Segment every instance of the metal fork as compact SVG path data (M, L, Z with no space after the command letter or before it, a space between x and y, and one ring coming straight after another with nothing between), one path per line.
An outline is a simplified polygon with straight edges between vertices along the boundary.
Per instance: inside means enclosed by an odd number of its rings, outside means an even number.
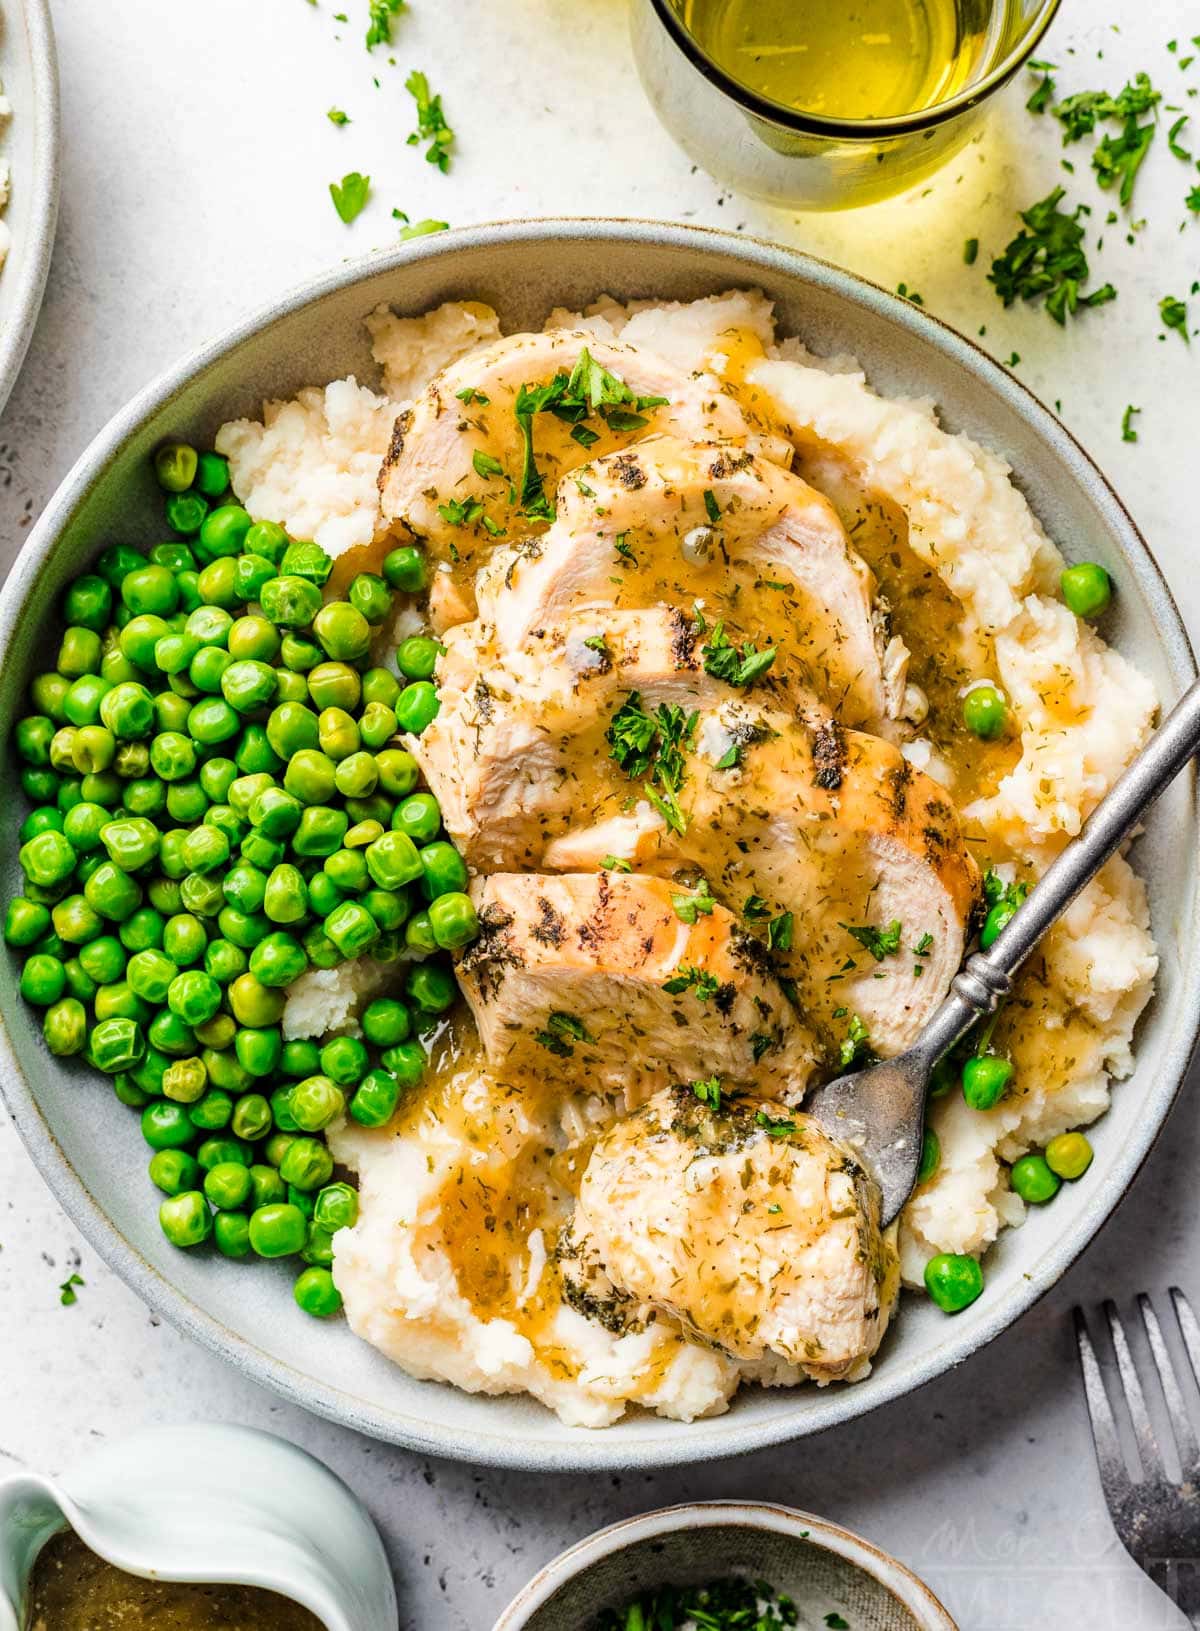
M1140 1293L1137 1302L1166 1409L1181 1470L1178 1482L1170 1477L1155 1438L1142 1385L1116 1304L1106 1300L1103 1308L1140 1464L1137 1477L1131 1476L1114 1414L1083 1311L1074 1309L1076 1334L1090 1420L1103 1491L1118 1538L1134 1561L1196 1627L1200 1627L1200 1446L1157 1315L1148 1296ZM1200 1385L1200 1325L1182 1290L1172 1286L1168 1294L1193 1377Z

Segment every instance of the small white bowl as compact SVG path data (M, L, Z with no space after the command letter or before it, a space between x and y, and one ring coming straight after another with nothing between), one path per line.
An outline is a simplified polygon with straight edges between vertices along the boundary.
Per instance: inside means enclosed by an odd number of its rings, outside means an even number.
M825 1625L827 1615L839 1615L852 1626L870 1626L873 1631L956 1631L955 1623L929 1589L903 1565L857 1535L810 1514L765 1503L713 1502L672 1506L604 1528L563 1553L543 1568L501 1615L492 1631L583 1631L606 1609L621 1607L641 1593L665 1584L702 1584L733 1573L764 1580L796 1601L803 1624Z
M256 1586L294 1600L310 1610L328 1631L397 1631L398 1611L391 1574L378 1532L362 1504L328 1468L285 1440L251 1429L223 1425L197 1425L153 1429L113 1442L53 1480L25 1473L0 1482L0 1631L17 1631L23 1626L30 1575L39 1552L52 1536L70 1527L93 1552L127 1573L177 1582Z

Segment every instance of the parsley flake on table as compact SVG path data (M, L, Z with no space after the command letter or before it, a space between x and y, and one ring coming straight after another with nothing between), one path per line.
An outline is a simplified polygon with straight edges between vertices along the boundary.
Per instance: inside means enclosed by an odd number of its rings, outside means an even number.
M1006 308L1020 299L1030 303L1044 297L1046 312L1062 327L1078 308L1101 305L1116 298L1116 290L1109 283L1085 294L1079 291L1091 273L1083 247L1084 229L1078 218L1088 210L1081 204L1072 215L1059 209L1065 190L1059 187L1020 214L1024 229L1008 244L1003 254L993 261L988 277Z
M423 141L428 143L424 157L444 174L448 171L451 160L450 150L455 140L454 132L445 121L440 94L431 94L428 79L424 72L414 69L405 82L405 87L417 104L417 129L407 137L408 145L414 146Z
M78 1286L84 1286L86 1282L78 1273L73 1273L60 1286L60 1304L65 1307L73 1306L78 1300L76 1292L74 1288Z
M407 241L450 229L448 222L428 218L412 223L404 212L394 208L392 212L394 218L400 220L403 224L399 233L399 241Z
M1167 138L1168 149L1172 154L1183 162L1191 164L1193 157L1192 153L1181 145L1179 138L1180 134L1189 121L1189 115L1184 114L1177 118L1168 131Z
M1166 329L1178 332L1186 344L1190 344L1190 337L1188 327L1188 309L1185 301L1172 296L1164 296L1160 302L1159 309L1160 317Z
M370 192L370 178L355 171L345 174L340 183L331 183L329 189L335 208L342 221L347 224L352 223L366 205Z
M1131 404L1127 406L1122 417L1121 427L1122 433L1122 441L1135 444L1138 440L1138 433L1133 423L1134 418L1142 412L1141 408Z
M326 116L329 121L336 126L340 127L352 122L348 114L336 107L331 107L327 112Z
M369 25L365 40L368 51L380 44L390 45L392 40L392 27L395 16L406 9L406 0L369 0L368 8L369 18Z

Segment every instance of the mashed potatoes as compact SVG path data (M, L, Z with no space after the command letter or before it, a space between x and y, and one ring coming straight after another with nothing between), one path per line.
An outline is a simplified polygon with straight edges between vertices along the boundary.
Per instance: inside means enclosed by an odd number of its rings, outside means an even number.
M913 648L909 698L895 729L906 758L947 787L984 859L996 861L1004 877L1036 875L1080 825L1149 735L1158 703L1151 684L1056 598L1063 562L997 456L941 428L932 403L878 396L852 359L814 358L797 339L776 340L770 304L754 293L736 292L689 304L599 302L585 314L554 311L547 324L648 348L682 370L720 375L765 428L795 445L798 470L832 499L870 565L872 528L899 540L912 564L889 591L896 628ZM600 1096L514 1093L467 1056L457 1056L388 1130L334 1130L335 1153L360 1173L362 1219L335 1239L336 1275L353 1327L412 1373L482 1392L529 1391L574 1424L606 1425L632 1402L684 1420L720 1411L743 1378L787 1385L800 1379L792 1366L748 1366L702 1346L669 1316L638 1310L607 1322L552 1295L554 1241L572 1202L562 1173L616 1113ZM1008 1186L1007 1163L1059 1133L1091 1122L1107 1108L1111 1080L1131 1071L1133 1027L1151 994L1157 965L1143 886L1122 857L1113 859L1052 932L995 1034L1016 1065L1014 1091L990 1112L974 1111L953 1091L932 1107L942 1163L907 1205L898 1231L902 1277L916 1287L933 1253L983 1253L1003 1226L1021 1223L1025 1206ZM224 426L216 444L229 458L234 488L255 519L274 519L336 554L371 546L377 527L376 477L398 413L439 369L497 338L500 324L488 308L470 303L402 319L381 308L367 320L382 378L377 390L348 379L264 406L263 419ZM930 688L905 589L918 569L935 574L946 611L944 630L967 675L987 663L1005 692L1019 734L969 768L939 723L958 714L960 690ZM387 969L360 966L306 975L291 992L284 1026L289 1036L352 1027L360 1003L387 980ZM517 1170L534 1173L542 1209L508 1203ZM490 1211L466 1200L487 1193Z

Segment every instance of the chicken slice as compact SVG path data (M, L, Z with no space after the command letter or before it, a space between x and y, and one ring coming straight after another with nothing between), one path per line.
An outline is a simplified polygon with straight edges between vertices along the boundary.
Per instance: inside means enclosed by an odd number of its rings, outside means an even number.
M546 844L541 859L545 869L588 869L614 857L641 871L671 875L687 864L705 875L715 895L771 926L779 969L795 981L801 1008L823 1038L829 1061L843 1066L866 1055L894 1056L907 1048L944 996L961 962L979 887L978 870L966 847L956 812L941 786L912 768L891 742L831 725L814 730L735 701L700 717L679 802L687 824L681 833L647 809L615 810L589 830L582 826ZM729 770L719 768L737 744L740 762Z
M908 651L888 633L887 611L877 602L875 576L854 551L832 504L803 480L747 449L658 436L589 464L559 488L556 520L546 536L498 555L476 582L480 616L495 623L500 644L516 648L572 607L606 602L621 608L700 603L709 626L720 620L725 638L755 639L780 649L801 668L806 684L848 724L876 724L901 714Z
M559 623L538 629L525 650L499 650L492 626L475 621L448 630L438 672L440 713L411 746L438 797L446 824L473 865L488 870L513 870L538 864L549 818L578 821L595 814L596 767L609 757L604 732L623 695L638 692L646 706L713 707L735 694L727 683L704 672L693 621L672 607L623 612L603 607L571 611ZM760 689L777 705L820 724L829 715L796 681L795 670L782 663L767 674Z
M746 1365L789 1364L820 1383L861 1377L882 1339L899 1285L895 1249L878 1228L878 1192L854 1158L813 1123L776 1102L702 1103L690 1089L677 1087L659 1093L637 1113L618 1122L599 1139L584 1175L573 1219L559 1249L560 1266L575 1308L650 1305L667 1313L704 1341Z
M733 915L716 903L686 923L676 907L689 896L661 878L603 872L587 875L496 874L476 881L472 892L480 915L481 935L457 966L490 1069L502 1078L518 1072L552 1073L564 1083L623 1093L634 1104L659 1085L712 1076L765 1093L799 1095L815 1064L812 1043L768 965L761 943L742 931Z
M515 408L522 388L548 386L559 374L570 375L584 351L639 398L667 398L662 405L625 405L610 423L596 411L587 417L582 438L572 436L573 425L544 410L532 420L534 458L546 494L553 498L562 477L598 453L611 452L652 430L675 430L687 438L741 441L756 435L728 388L709 373L689 375L651 352L572 330L510 336L469 354L440 372L415 402L398 416L379 477L381 522L387 528L404 527L426 540L435 559L455 559L464 575L489 554L498 536L512 537L544 530L540 519L524 515L510 488L521 481L525 447ZM761 442L775 458L790 461L791 447L777 436ZM479 511L464 518L462 507L476 505Z

